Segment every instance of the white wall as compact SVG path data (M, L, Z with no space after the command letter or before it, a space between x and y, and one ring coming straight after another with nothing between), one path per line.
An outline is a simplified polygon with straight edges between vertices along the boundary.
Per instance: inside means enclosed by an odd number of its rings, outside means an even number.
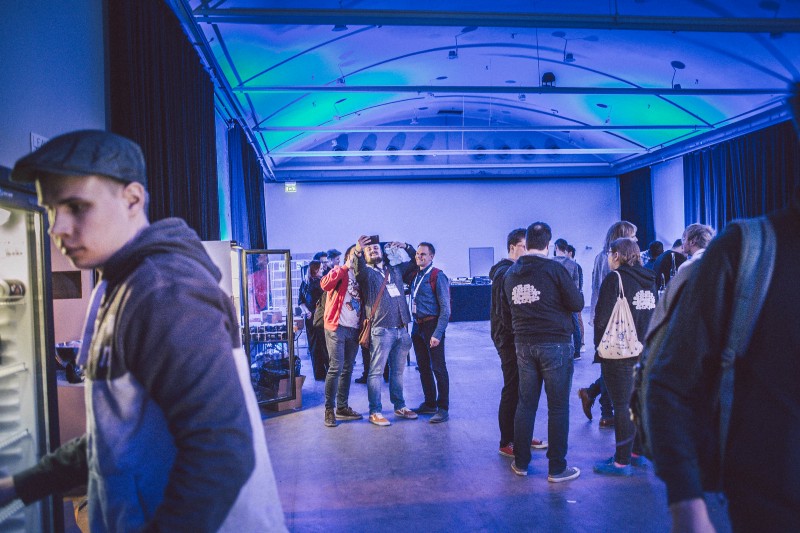
M676 158L658 165L654 165L651 170L653 198L653 211L656 239L664 243L666 249L670 248L673 242L681 236L685 227L684 208L684 189L683 162L682 158Z
M3 65L0 71L0 165L12 167L17 159L30 152L30 133L34 132L48 138L76 129L104 129L106 124L105 79L102 0L72 0L68 2L55 2L51 0L27 0L23 2L6 2L0 20L0 57ZM55 342L79 339L91 284L90 272L83 272L82 276L83 300L54 300ZM51 248L52 266L53 271L74 270L55 248Z
M562 237L575 246L578 261L584 268L585 286L589 286L593 259L599 250L608 227L620 217L619 195L617 178L569 179L548 179L485 181L335 183L297 183L297 193L285 193L283 184L269 184L266 188L267 236L269 248L289 248L293 254L317 251L334 247L342 251L360 235L379 234L382 240L401 240L415 245L422 240L431 241L437 248L435 263L451 277L469 276L468 248L473 247L494 247L495 262L506 256L505 236L512 230L540 220L551 225L554 239Z
M0 72L0 164L9 167L19 158L30 151L30 133L34 132L49 138L70 130L90 128L105 129L105 81L102 0L73 0L69 2L56 2L49 0L27 0L23 2L7 2L0 19L0 57L2 61Z

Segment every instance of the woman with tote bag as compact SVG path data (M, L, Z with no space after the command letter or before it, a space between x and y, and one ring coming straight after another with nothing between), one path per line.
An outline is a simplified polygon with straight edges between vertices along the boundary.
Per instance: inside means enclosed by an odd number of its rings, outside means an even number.
M615 421L616 452L614 456L595 465L593 470L599 474L627 476L632 474L631 462L640 463L644 460L635 453L635 429L629 415L629 403L633 386L633 367L638 361L647 327L656 304L656 288L654 272L642 266L638 245L631 238L621 238L611 242L608 252L608 264L611 270L601 284L597 304L594 325L594 339L603 377L613 405Z

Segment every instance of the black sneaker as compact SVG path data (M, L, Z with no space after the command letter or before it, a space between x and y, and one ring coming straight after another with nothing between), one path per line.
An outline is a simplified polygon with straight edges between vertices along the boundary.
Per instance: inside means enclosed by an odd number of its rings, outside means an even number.
M335 417L341 420L360 420L364 417L359 413L353 410L351 407L347 406L347 407L338 407L335 413Z
M354 381L357 383L362 384L366 384L367 382L367 377L366 375L362 375L361 377L355 379Z
M325 426L330 427L336 427L337 425L336 416L332 408L326 408L324 422Z
M558 474L552 474L548 475L548 481L552 483L558 483L568 481L577 478L580 474L580 470L576 467L567 467L565 470Z
M427 403L423 402L418 407L413 409L413 411L419 414L433 414L437 413L437 409L436 405L431 405Z

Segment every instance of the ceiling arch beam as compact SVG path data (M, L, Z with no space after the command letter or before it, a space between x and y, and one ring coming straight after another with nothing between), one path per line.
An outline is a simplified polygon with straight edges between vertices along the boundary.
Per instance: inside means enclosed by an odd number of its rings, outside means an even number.
M194 16L197 22L217 24L317 25L352 25L433 26L460 27L468 26L521 28L526 27L672 31L703 32L771 33L798 33L800 26L800 18L765 18L648 16L517 13L387 10L309 9L250 9L242 8L212 9L195 9Z

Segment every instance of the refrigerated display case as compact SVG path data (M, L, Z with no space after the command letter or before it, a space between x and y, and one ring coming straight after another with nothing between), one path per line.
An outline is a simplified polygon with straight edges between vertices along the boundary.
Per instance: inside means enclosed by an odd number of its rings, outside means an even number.
M289 250L252 250L244 249L234 243L223 241L205 241L203 246L223 273L223 278L220 283L224 291L230 295L238 315L243 347L249 361L251 379L258 403L264 407L298 399L298 394L296 377L300 375L300 360L296 355L296 341L302 327L302 320L296 321L293 316L292 302L285 297L293 291L292 275L293 264Z
M0 177L0 471L1 475L14 474L37 463L42 456L58 446L58 423L51 290L49 279L49 242L45 212L37 206L35 195L29 189L12 184ZM34 532L59 530L63 528L63 507L53 498L48 498L25 508L18 499L0 510L0 532Z
M250 361L251 379L259 405L268 405L288 400L294 400L297 396L295 376L299 375L299 360L295 355L295 329L291 302L285 296L292 293L291 256L289 250L241 250L240 275L241 283L240 314L243 345Z

